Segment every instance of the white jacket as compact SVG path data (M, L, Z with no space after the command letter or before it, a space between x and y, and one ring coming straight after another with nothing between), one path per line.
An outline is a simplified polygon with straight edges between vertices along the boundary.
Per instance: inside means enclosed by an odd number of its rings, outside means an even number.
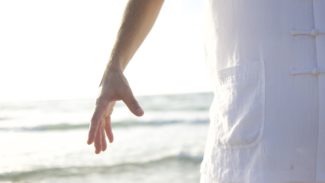
M215 98L210 110L211 118L208 139L206 145L204 160L201 165L201 183L325 183L325 0L208 0L209 14L207 32L207 58L210 64L215 85Z

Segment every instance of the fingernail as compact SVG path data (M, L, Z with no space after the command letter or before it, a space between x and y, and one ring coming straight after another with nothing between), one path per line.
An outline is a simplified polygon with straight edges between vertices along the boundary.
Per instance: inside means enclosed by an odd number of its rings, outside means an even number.
M87 141L88 146L89 145L93 144L92 143L90 139L88 140Z
M137 114L142 115L143 115L144 112L143 109L139 108L137 110Z

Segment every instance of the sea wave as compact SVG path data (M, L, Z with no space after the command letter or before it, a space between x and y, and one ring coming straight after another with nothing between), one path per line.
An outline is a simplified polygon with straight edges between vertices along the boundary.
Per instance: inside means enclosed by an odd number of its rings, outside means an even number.
M0 121L3 121L11 119L10 117L0 117Z
M197 119L193 120L166 120L144 121L131 121L133 120L117 122L112 124L113 128L123 128L142 127L150 127L159 126L172 125L179 124L200 125L205 125L208 123L208 119ZM71 130L86 129L89 127L89 123L74 124L66 123L61 123L59 124L52 124L40 125L29 127L8 127L0 128L0 131L23 131L31 132L36 131L34 132L47 131L64 131Z
M29 179L40 179L46 177L46 178L53 177L63 177L78 176L82 175L83 176L89 174L97 173L99 174L103 173L118 172L131 171L146 168L154 168L160 166L167 166L171 163L179 163L183 166L188 165L198 166L202 160L203 155L193 155L185 153L179 153L177 154L173 154L156 158L149 160L129 162L124 162L117 164L111 165L89 166L79 166L61 167L41 168L33 169L28 171L24 171L12 172L0 174L0 181L17 181Z

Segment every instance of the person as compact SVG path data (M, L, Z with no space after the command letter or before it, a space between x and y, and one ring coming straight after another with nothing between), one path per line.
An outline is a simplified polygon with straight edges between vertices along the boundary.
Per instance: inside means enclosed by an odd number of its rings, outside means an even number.
M292 0L206 0L207 4L206 55L212 75L215 96L210 111L210 123L204 157L201 166L201 183L315 183L325 182L325 20L325 0L312 0L308 1ZM132 56L145 38L155 21L164 0L130 0L126 9L124 17L112 55L103 77L102 88L91 123L89 132L88 143L95 145L96 153L106 150L105 132L108 137L109 141L113 142L113 136L111 128L110 115L116 100L122 100L135 115L139 116L143 115L143 111L134 97L125 77L123 71Z

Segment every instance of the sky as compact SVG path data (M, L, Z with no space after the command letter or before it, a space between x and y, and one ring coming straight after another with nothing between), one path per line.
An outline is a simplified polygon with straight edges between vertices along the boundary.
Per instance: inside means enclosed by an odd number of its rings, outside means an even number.
M89 98L95 98L98 94L98 86L116 36L126 2L126 0L96 0L92 1L86 0L12 0L0 2L0 100L35 100ZM148 37L130 62L125 72L126 76L135 95L139 95L211 91L207 65L204 59L203 32L203 1L191 0L166 0L156 23Z

